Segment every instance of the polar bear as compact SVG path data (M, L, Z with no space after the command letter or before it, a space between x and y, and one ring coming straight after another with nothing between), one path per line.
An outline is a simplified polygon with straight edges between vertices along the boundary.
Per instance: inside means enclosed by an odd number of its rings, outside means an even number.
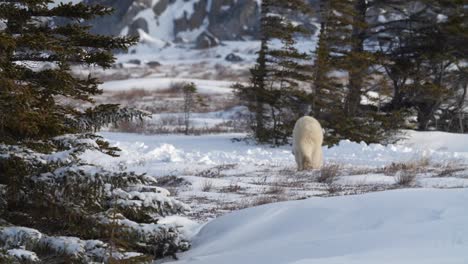
M310 169L318 169L322 166L323 158L322 148L323 136L322 128L319 122L315 118L308 116L304 116L296 121L293 131L293 152L299 171Z

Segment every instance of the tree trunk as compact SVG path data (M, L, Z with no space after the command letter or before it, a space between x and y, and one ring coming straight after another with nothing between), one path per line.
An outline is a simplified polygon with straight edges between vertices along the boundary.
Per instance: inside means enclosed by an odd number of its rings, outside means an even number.
M326 71L325 73L324 69L326 68L327 58L326 59L327 54L323 50L327 44L325 39L326 29L326 24L323 20L325 20L322 15L322 19L319 39L317 47L316 58L314 68L315 66L314 76L314 80L313 98L311 104L311 108L312 112L315 117L319 117L322 110L322 106L316 102L322 98L322 88L323 90L322 84L325 78Z
M356 65L350 65L351 68L349 72L349 89L346 100L346 111L349 116L355 116L359 107L361 98L361 89L363 85L363 78L365 73L366 67L366 63L365 59L358 57L351 62ZM363 53L364 49L364 41L365 35L363 34L365 29L363 27L366 23L366 15L367 7L366 0L357 0L354 6L354 13L353 20L354 24L351 38L352 42L351 49L351 54L357 55Z
M256 121L255 132L255 137L258 141L263 142L265 141L264 115L264 107L265 81L266 63L266 59L267 41L264 37L261 42L261 48L259 52L259 56L257 60L258 66L254 82L255 106L255 117Z

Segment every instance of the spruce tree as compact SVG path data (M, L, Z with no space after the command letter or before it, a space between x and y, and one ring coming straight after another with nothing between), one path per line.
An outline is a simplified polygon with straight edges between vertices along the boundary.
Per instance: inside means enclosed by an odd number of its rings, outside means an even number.
M440 1L425 0L395 3L396 7L391 9L394 15L401 18L381 24L377 34L380 40L383 51L386 57L384 65L387 73L393 84L394 94L392 100L387 107L391 109L412 109L416 111L418 125L417 129L426 130L430 127L438 129L452 127L453 116L457 116L459 122L464 113L459 108L464 92L463 77L466 73L466 69L461 62L467 53L466 46L460 43L467 41L466 5L461 1ZM443 112L444 117L438 116L437 112ZM456 125L455 131L464 126ZM454 111L448 109L459 109ZM461 94L462 98L457 98Z
M249 86L240 89L240 96L247 104L253 115L252 120L254 124L252 128L255 139L261 143L270 143L274 145L286 144L292 130L294 122L300 115L298 110L305 100L306 92L301 85L310 79L305 64L311 58L308 54L299 51L295 46L296 42L295 38L299 35L307 36L309 32L302 26L288 18L297 15L311 13L310 5L303 0L285 1L277 1L267 0L262 2L261 17L261 43L256 65L251 70L251 82ZM274 46L275 41L280 43L279 47Z
M326 132L325 140L327 144L335 144L341 139L349 139L355 141L364 141L368 143L379 142L386 140L399 128L403 120L400 113L383 111L379 106L380 102L369 100L365 103L360 102L363 97L368 97L367 92L376 91L381 94L384 89L378 89L386 86L381 72L377 70L381 59L379 53L369 49L364 45L369 39L369 27L366 18L371 2L358 0L348 1L341 1L331 0L321 2L321 29L315 56L314 77L313 83L314 95L312 102L312 113L322 122Z
M135 38L101 36L90 34L84 22L97 16L109 14L112 10L100 5L91 6L71 3L50 7L52 0L20 0L0 2L0 176L0 259L10 259L5 254L6 250L19 248L31 251L34 258L50 263L84 263L123 260L129 262L145 263L156 257L172 255L179 251L188 249L189 244L180 234L176 224L156 224L159 220L168 215L185 212L189 207L169 197L169 192L156 186L153 177L122 171L110 171L95 165L87 164L78 157L87 150L117 156L119 150L98 136L91 133L106 125L124 119L142 118L146 113L133 109L121 108L117 105L99 105L85 109L77 109L66 103L73 99L82 102L93 102L92 96L100 93L98 80L90 76L84 79L73 76L71 69L72 65L110 67L114 61L112 49L124 49L136 42ZM54 19L61 19L60 24Z
M3 101L1 114L2 126L0 130L0 137L5 140L47 139L61 134L79 132L79 121L85 114L57 101L62 97L70 99L92 102L91 96L101 93L98 87L98 80L90 76L85 79L80 79L72 75L70 71L71 64L83 64L100 66L106 68L110 67L114 60L112 49L125 49L130 45L135 42L134 38L115 37L92 35L88 33L89 27L72 21L86 20L108 14L112 10L103 6L88 6L82 3L76 4L60 4L52 9L47 6L54 1L7 1L0 4L0 17L5 23L5 27L0 33L0 46L2 53L0 59L1 73L1 86L0 97ZM62 25L53 25L52 18L64 18L68 21ZM50 68L40 68L45 63L51 64Z

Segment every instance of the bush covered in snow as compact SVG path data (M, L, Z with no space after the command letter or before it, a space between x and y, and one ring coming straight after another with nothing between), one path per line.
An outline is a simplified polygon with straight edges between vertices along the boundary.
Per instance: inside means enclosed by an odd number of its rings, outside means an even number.
M0 171L4 172L1 179L2 192L0 198L2 202L1 212L0 243L4 256L11 255L21 259L25 258L36 259L66 256L79 262L100 261L110 257L121 258L129 256L141 259L150 256L160 257L174 254L178 251L188 249L190 245L185 237L180 234L180 227L167 221L163 224L157 223L166 216L183 213L189 210L188 206L170 197L167 190L157 187L155 179L144 174L109 171L97 166L88 164L77 157L85 151L116 152L95 135L90 134L62 136L30 146L20 145L0 145ZM141 252L136 255L128 255L129 251ZM19 227L14 225L31 227Z
M102 92L98 87L99 81L92 76L80 77L72 74L71 65L83 65L109 68L115 60L112 51L127 48L136 42L136 38L116 37L90 34L85 21L108 14L113 10L101 5L90 6L84 3L61 3L53 7L50 0L29 1L0 1L0 11L0 127L0 262L90 263L95 262L105 262L114 263L120 261L142 263L190 248L186 238L180 231L180 225L167 220L166 216L183 213L189 209L186 205L169 197L168 192L155 186L155 180L147 175L121 171L110 171L83 161L78 156L85 152L101 152L115 157L119 150L95 135L86 133L116 122L145 117L147 113L113 104L95 105L93 97Z

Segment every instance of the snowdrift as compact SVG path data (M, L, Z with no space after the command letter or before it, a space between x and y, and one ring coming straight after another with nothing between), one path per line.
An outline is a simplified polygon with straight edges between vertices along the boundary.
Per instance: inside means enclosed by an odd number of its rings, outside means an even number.
M399 190L361 195L329 198L314 198L306 200L265 205L232 213L209 222L195 238L193 249L181 256L181 260L175 263L231 264L246 263L291 264L332 264L344 263L349 264L402 263L415 264L442 263L447 264L468 263L468 205L468 189L437 190L433 189L412 189L410 190Z

